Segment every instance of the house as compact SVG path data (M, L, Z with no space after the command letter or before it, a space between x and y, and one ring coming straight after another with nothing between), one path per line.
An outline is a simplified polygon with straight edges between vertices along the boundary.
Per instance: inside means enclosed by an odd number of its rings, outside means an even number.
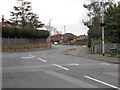
M4 15L2 15L2 22L0 23L0 27L11 27L11 25L9 24L4 23Z
M52 36L51 40L52 42L65 43L69 43L71 39L72 40L76 38L77 38L77 36L71 33L65 33L64 35L60 34L58 34L54 36Z
M63 39L62 36L64 35L60 34L56 34L58 35L52 36L51 40L53 41L51 42L59 42Z
M63 36L65 41L68 40L66 41L72 40L76 38L77 38L77 36L71 33L65 33Z
M4 15L2 15L2 22L0 23L0 27L12 27L21 28L21 26L17 25L13 26L5 22Z
M78 36L78 40L83 40L88 39L88 36L84 34L85 35L82 35Z

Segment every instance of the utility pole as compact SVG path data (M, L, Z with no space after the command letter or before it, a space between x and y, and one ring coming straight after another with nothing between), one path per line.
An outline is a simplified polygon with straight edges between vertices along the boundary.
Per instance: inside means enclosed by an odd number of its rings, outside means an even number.
M104 40L104 24L105 26L104 21L104 2L102 0L102 22L101 27L102 25L102 55L104 56L105 55L105 51Z

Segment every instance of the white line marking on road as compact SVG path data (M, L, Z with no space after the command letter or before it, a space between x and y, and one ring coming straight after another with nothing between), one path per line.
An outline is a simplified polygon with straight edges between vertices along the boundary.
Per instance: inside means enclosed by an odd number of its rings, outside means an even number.
M26 59L32 58L34 57L23 57L21 58Z
M100 88L98 86L85 82L82 80L78 80L80 79L76 78L62 74L57 72L51 71L43 71L46 73L52 76L54 76L63 80L67 82L80 87L81 88Z
M98 64L106 65L110 65L112 64L106 63L100 63Z
M44 62L48 62L47 61L40 58L36 58Z
M77 66L80 65L76 63L71 63L66 65L70 65L73 66L71 65L75 66L73 65Z
M65 70L70 70L68 68L61 66L57 64L53 64L51 65L56 66Z
M89 76L83 76L85 77L92 80L100 83L108 86L114 88L118 88L116 89L120 90L120 88L113 85L107 83L99 80L91 77Z
M23 59L27 59L35 57L36 56L31 55L31 53L29 53L29 57L22 57Z
M34 57L36 56L30 55L28 56L33 57Z

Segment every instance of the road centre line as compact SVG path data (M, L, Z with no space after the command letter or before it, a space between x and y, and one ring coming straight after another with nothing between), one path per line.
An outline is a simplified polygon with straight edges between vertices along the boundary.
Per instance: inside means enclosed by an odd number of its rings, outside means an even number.
M69 64L65 64L63 65L74 66L79 66L84 65L82 66L87 65L112 65L108 63L103 63L91 64L84 64L72 63L67 63Z
M32 58L34 57L23 57L21 58L26 59Z
M88 83L73 77L62 74L54 71L43 71L46 73L52 76L54 76L63 80L67 82L80 87L81 88L100 88L98 86Z
M106 63L99 63L102 65L110 65L112 64Z
M77 63L71 63L66 65L75 66L73 65L77 66L80 64Z
M47 61L40 58L36 58L44 62L48 62Z
M84 77L92 80L100 83L110 87L115 88L119 90L120 90L120 88L115 86L102 81L91 77L89 76L84 76Z
M61 66L57 64L52 64L50 65L56 66L65 70L70 70L68 68Z

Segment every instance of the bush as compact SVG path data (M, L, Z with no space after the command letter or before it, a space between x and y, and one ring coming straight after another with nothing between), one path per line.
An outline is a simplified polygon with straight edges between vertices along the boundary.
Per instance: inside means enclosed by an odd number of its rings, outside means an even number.
M7 37L12 38L31 38L35 39L38 38L42 38L46 39L49 35L49 32L44 30L40 30L27 28L15 28L11 27L13 28L7 27L3 27L2 30L2 37L5 38L9 38Z

